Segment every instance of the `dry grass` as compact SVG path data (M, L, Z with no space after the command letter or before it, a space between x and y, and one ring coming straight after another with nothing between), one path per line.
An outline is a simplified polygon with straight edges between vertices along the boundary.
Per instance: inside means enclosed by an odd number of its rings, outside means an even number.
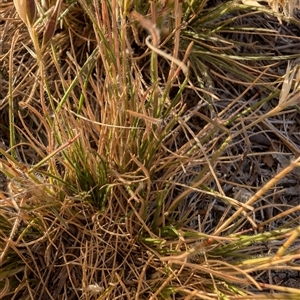
M299 22L291 12L297 13L297 1L269 1L269 6L253 1L224 1L122 1L44 1L42 6L34 6L39 1L15 1L0 3L0 129L0 169L3 175L2 191L0 195L0 299L299 299L300 252L299 175L300 170L299 67Z

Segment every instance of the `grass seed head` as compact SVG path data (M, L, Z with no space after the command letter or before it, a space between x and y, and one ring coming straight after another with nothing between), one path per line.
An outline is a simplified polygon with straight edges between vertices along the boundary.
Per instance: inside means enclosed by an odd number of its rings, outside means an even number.
M28 27L32 27L37 18L37 8L35 2L35 0L14 0L14 5L17 11L17 12L22 20L26 25Z
M50 41L53 36L56 29L57 19L58 21L58 16L60 11L62 0L59 0L56 4L49 18L45 27L45 31L44 32L42 46L44 50L45 48Z

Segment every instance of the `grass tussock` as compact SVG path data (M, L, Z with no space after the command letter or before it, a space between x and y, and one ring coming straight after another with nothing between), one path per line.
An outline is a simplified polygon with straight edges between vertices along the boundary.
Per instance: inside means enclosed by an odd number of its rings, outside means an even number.
M299 299L300 252L299 173L300 168L299 103L299 26L297 1L233 1L41 1L14 1L0 3L0 128L0 168L2 175L0 179L0 299Z

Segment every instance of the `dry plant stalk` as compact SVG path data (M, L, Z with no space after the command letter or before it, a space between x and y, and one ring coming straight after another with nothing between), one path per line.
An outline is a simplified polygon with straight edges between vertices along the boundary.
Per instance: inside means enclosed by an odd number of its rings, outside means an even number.
M300 1L298 0L268 0L268 3L271 8L276 12L282 10L285 15L289 17L293 15L293 11L295 7L299 5Z
M264 194L274 186L279 180L283 178L289 173L296 167L299 167L300 161L300 157L298 157L298 158L280 172L273 178L271 179L259 190L244 204L249 205L251 205L261 198ZM222 224L214 234L214 235L218 235L230 225L244 210L244 208L239 208L233 215Z
M160 41L160 33L155 24L148 20L144 17L135 11L134 10L131 14L131 15L135 20L139 21L142 26L149 31L149 32L151 36L148 36L145 41L147 46L154 52L159 55L160 55L166 59L179 66L182 70L185 76L189 75L188 74L188 68L185 63L161 50L158 48ZM152 39L152 45L150 42L151 37Z

